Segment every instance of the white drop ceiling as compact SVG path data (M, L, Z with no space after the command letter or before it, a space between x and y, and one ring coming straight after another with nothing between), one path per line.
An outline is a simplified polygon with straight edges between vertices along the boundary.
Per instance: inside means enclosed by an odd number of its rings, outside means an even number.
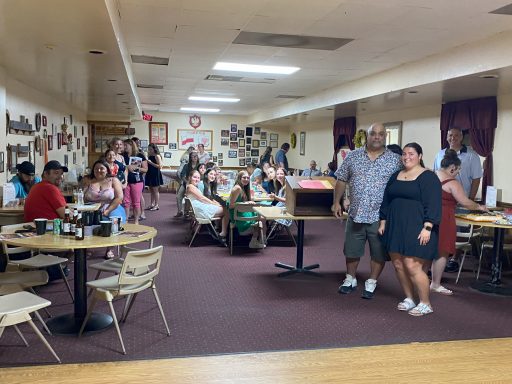
M301 101L302 105L323 91L409 63L512 30L512 16L488 13L509 4L510 0L169 0L0 0L0 64L10 76L50 95L66 100L93 115L115 115L121 118L139 119L141 110L177 112L183 107L195 106L221 109L221 114L248 115L295 102L278 95L306 96ZM420 92L413 95L404 90L396 94L375 95L362 108L356 99L335 109L347 113L352 110L362 112L404 107L415 104L447 101L494 94L511 82L512 72L509 67L498 70L500 78L483 83L473 76L447 78L414 89ZM233 44L240 31L355 39L335 51ZM244 74L211 70L218 60L255 64L299 66L301 70L290 76ZM272 78L276 81L261 84L206 80L207 75L244 76L254 78ZM233 97L242 99L236 104L207 103L187 100L190 95ZM129 55L144 55L170 58L167 66L130 63ZM335 106L327 104L310 112L308 118L315 116L333 116ZM136 88L136 84L163 85L163 90ZM103 50L105 55L93 55L87 52L92 49ZM277 125L285 116L278 115L270 121Z

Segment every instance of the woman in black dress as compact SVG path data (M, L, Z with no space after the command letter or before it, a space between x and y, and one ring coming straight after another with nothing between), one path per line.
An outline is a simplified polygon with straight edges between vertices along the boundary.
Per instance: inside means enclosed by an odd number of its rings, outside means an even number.
M380 222L379 233L394 265L398 279L406 296L404 300L399 303L397 309L405 311L414 316L421 316L433 312L429 297L429 280L422 267L436 258L438 250L438 228L441 218L441 185L435 173L424 168L422 157L422 148L416 143L410 143L404 147L402 157L404 169L392 175L386 187L380 213ZM419 297L419 305L414 304L414 289Z
M163 178L160 170L162 167L162 159L158 147L154 143L148 144L148 170L145 177L145 184L149 187L151 198L151 203L148 209L150 211L154 211L159 210L159 188L163 183Z

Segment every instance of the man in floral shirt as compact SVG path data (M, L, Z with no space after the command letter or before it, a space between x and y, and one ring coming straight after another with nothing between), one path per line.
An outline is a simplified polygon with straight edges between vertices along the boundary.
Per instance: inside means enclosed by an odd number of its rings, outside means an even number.
M349 153L341 166L335 173L337 179L332 210L336 217L341 217L342 211L340 201L344 194L348 183L350 203L346 225L344 251L346 258L347 275L337 292L347 294L356 289L357 285L356 273L360 258L364 255L365 245L368 240L370 249L371 263L370 279L366 280L362 297L368 299L373 298L378 278L389 258L381 242L377 231L379 224L379 211L386 185L391 175L402 168L401 157L385 147L386 131L382 123L374 123L368 128L366 145Z

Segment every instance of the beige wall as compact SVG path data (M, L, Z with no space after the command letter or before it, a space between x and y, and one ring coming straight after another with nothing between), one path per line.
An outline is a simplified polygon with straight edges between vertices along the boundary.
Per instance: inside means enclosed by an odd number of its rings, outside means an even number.
M494 184L497 188L502 190L502 201L512 203L512 180L510 168L510 158L509 154L511 150L512 138L512 94L503 95L498 98L498 127L495 134L494 153L493 159L494 161Z
M223 167L239 167L239 158L228 158L229 146L221 146L221 130L230 130L231 124L237 124L237 129L245 131L246 125L246 118L242 116L212 115L203 114L198 114L201 118L201 126L196 130L209 130L213 131L213 146L211 151L214 156L218 156L221 152L223 156ZM189 118L190 114L174 113L153 113L153 122L168 122L168 143L177 143L177 138L178 130L185 129L193 130L189 123ZM149 140L149 122L145 121L135 121L131 123L136 130L135 136L141 139ZM171 159L164 158L164 165L179 166L179 159L185 150L170 150L167 144L164 151L172 153ZM267 132L267 144L269 140L270 133L278 133L278 146L287 139L289 134L287 130L271 129L262 129L262 131ZM260 135L253 134L252 139L260 139ZM263 154L264 148L259 148L259 155ZM273 153L277 150L276 148Z
M56 137L54 137L54 149L48 152L48 160L56 159L63 163L65 153L69 158L69 167L73 169L83 164L87 157L87 150L83 159L81 149L76 151L76 138L80 138L81 144L83 145L87 130L86 114L72 107L34 89L8 76L4 71L0 69L0 111L8 110L12 120L19 120L20 115L26 116L31 124L34 124L35 114L39 112L47 118L47 127L41 127L41 131L37 134L42 137L44 128L51 136L52 123L56 125L58 133L62 131L60 127L65 116L68 120L68 133L73 133L73 127L77 125L78 136L73 138L73 147L77 157L76 165L73 165L73 151L67 151L65 145L58 151ZM0 151L4 152L5 160L5 172L0 173L0 184L7 181L14 175L7 171L7 155L6 148L8 144L14 145L19 144L28 145L29 141L34 141L35 136L27 136L11 134L6 134L6 124L4 111L0 115ZM44 155L35 154L36 173L41 175L44 165ZM73 115L73 124L69 123L69 115ZM21 162L30 159L27 157L17 160ZM84 135L81 134L81 126L84 126Z

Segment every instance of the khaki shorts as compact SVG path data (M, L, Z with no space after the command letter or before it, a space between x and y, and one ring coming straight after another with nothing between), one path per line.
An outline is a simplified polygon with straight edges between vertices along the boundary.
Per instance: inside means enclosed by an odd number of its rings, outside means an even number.
M363 223L355 223L352 218L349 217L346 223L344 253L347 258L361 258L364 254L366 241L368 241L371 259L379 262L391 260L380 239L378 232L379 222L369 224Z

